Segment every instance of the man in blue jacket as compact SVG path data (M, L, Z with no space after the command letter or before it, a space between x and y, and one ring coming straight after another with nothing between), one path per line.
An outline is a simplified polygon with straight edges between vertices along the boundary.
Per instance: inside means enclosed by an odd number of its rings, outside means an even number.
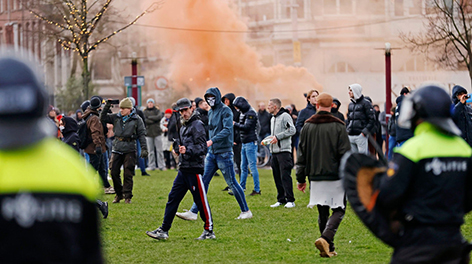
M210 140L206 141L209 148L205 161L203 180L207 192L208 186L213 176L219 168L222 173L226 182L233 193L241 209L241 214L235 219L247 219L252 218L252 214L248 207L243 190L235 178L235 174L233 162L233 154L232 150L233 144L233 114L230 108L221 102L221 93L217 87L208 89L204 97L211 108L208 113L209 121L209 134ZM183 213L177 213L177 216L185 220L196 220L198 211L197 207L194 203L190 211Z

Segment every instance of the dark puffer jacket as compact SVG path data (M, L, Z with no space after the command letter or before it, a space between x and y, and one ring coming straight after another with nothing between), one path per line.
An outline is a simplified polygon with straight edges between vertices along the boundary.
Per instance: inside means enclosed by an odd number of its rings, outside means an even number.
M103 123L109 123L114 125L113 130L115 137L113 144L113 153L128 153L136 151L136 140L140 141L142 151L143 150L147 150L147 146L145 137L146 135L146 131L143 120L133 111L130 113L129 118L126 122L123 122L123 117L120 113L114 114L107 114L109 109L110 109L111 105L107 103L104 108L100 115L100 121Z
M400 143L409 139L414 135L412 130L403 128L397 125L396 126L396 140L399 144ZM396 99L397 106L395 110L395 119L399 121L399 117L401 109L402 102L405 97L405 95L402 95Z
M316 113L316 108L312 104L308 102L306 108L303 109L299 112L297 120L295 125L298 133L300 133L300 132L304 125L306 120L307 120Z
M180 130L181 140L182 140L181 145L186 147L186 154L180 154L179 165L180 170L185 171L192 173L198 173L202 174L204 169L204 162L205 156L207 152L206 138L206 134L203 122L199 119L199 115L197 111L194 111L194 113L187 122L183 121L182 126Z
M233 120L236 124L237 123L239 122L240 114L234 107L233 102L235 100L236 96L232 93L227 93L229 94L225 94L222 98L222 101L223 103L225 98L229 100L230 102L229 108L230 108L233 114ZM241 143L240 131L233 127L233 138L234 142L238 144Z
M70 117L64 116L63 118L64 128L62 132L63 136L62 141L67 144L73 148L77 151L81 151L79 149L79 139L77 131L78 131L78 124L74 119Z
M457 85L453 87L452 94L452 100L454 104L454 108L453 119L456 125L458 126L462 133L462 138L472 147L472 108L467 105L461 103L457 97L458 93L467 93L467 90L461 86Z
M348 135L359 135L362 133L368 135L372 133L375 125L375 118L373 108L371 103L366 100L362 94L357 100L351 99L348 109L347 120L346 119L347 129Z
M239 109L240 109L241 113L239 120L239 123L235 123L234 126L236 129L240 131L241 142L244 143L257 142L257 128L258 118L257 114L244 97L238 97L233 101L233 105Z

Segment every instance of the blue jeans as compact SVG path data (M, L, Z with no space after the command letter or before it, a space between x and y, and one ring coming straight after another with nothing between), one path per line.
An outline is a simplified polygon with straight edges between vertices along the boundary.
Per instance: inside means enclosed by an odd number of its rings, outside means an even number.
M147 172L145 171L146 167L144 158L141 158L141 145L139 140L136 140L137 144L137 156L138 166L143 174L144 173Z
M393 154L393 150L396 144L396 140L394 136L389 136L388 153L388 159L389 161L392 160Z
M248 143L242 143L241 160L242 158L241 165L241 175L240 184L243 189L246 189L246 182L248 174L248 166L252 173L254 184L254 191L259 192L260 190L259 178L259 174L257 168L257 149L258 147L256 142L252 142Z
M222 173L227 184L232 191L239 205L242 212L250 211L248 207L243 190L237 181L235 177L235 173L233 165L233 152L227 152L219 154L214 154L209 152L206 156L205 163L204 173L203 178L203 182L205 187L205 191L208 192L208 187L211 180L216 172L219 168ZM197 205L194 203L191 208L191 212L198 213Z

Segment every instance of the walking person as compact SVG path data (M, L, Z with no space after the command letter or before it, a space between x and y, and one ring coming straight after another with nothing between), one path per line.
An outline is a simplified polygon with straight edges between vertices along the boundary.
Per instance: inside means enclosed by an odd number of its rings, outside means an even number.
M132 112L133 105L129 98L124 98L119 104L120 112L116 114L107 114L112 104L110 98L106 103L100 117L101 122L113 124L113 130L115 137L113 144L111 163L111 174L116 195L112 203L119 203L121 199L125 199L125 203L130 204L133 196L132 192L133 186L133 176L135 175L137 139L141 142L141 157L145 158L148 154L145 137L146 133L142 119L134 112ZM120 175L120 169L122 165L124 169L123 178L123 184Z
M406 129L397 125L396 128L396 147L400 147L409 139L414 136L414 134L412 130L408 129ZM400 93L400 95L396 100L397 106L395 110L395 119L398 120L401 112L402 103L405 98L410 95L410 91L408 87L403 87Z
M334 237L345 213L346 204L344 188L338 172L341 158L346 152L350 150L350 142L345 127L345 123L331 113L331 106L333 102L332 96L326 93L322 93L318 96L317 107L317 113L307 120L301 131L296 165L297 187L300 191L305 192L307 175L310 182L310 201L309 206L317 205L318 213L318 223L321 236L315 241L315 245L320 251L320 257L332 257L337 255L334 245ZM328 211L332 210L331 217Z
M146 131L146 138L147 148L149 149L148 164L148 169L152 171L157 169L161 170L161 171L165 169L165 165L164 158L162 142L162 130L160 126L163 114L154 104L154 100L151 98L147 100L147 107L143 112L145 117Z
M241 157L241 174L240 185L245 191L246 187L246 182L249 172L248 167L251 171L254 184L254 188L250 195L250 196L261 195L259 175L257 168L257 150L258 146L257 141L257 130L258 118L257 114L244 97L238 96L233 102L234 107L241 112L240 118L239 122L234 122L234 127L240 131L240 136L242 144Z
M179 170L169 194L162 225L154 231L147 231L146 234L151 237L160 240L168 238L168 234L180 203L189 189L192 194L193 199L197 207L200 212L200 216L204 223L204 230L201 236L196 240L216 239L213 229L213 222L209 204L207 199L205 187L203 183L202 176L204 169L204 160L207 152L206 133L203 122L199 119L198 114L192 107L190 100L186 98L182 98L177 101L177 108L182 117L182 127L180 130L180 140L178 147L180 158Z
M293 167L292 148L291 138L296 132L291 115L282 106L280 99L275 98L269 100L268 107L269 112L273 115L271 122L271 131L272 139L270 143L270 151L272 155L271 165L274 179L277 190L277 202L269 207L278 207L285 204L285 208L291 208L295 207L291 171Z
M243 190L235 177L232 148L233 144L233 116L230 108L222 103L220 90L215 87L207 90L204 97L211 108L209 112L209 132L210 140L206 141L209 149L205 159L205 165L203 179L206 191L208 191L208 186L216 171L220 169L226 182L233 193L239 205L241 212L237 219L248 219L253 217L253 213L249 210ZM177 213L177 216L186 220L196 220L198 209L195 202L190 211L183 213Z

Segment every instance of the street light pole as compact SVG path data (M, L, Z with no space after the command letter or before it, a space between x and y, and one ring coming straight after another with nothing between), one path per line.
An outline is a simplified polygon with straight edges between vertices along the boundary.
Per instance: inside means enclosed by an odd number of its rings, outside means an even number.
M391 47L390 43L385 43L385 56L386 78L386 104L385 102L386 108L385 110L386 114L386 119L387 125L390 117L391 117L390 112L391 106L392 108L391 99ZM386 135L386 150L387 156L388 158L388 154L389 138L388 130L387 128Z
M132 96L136 101L138 106L139 104L140 106L140 102L138 102L138 96L137 77L137 63L138 65L137 59L137 55L134 51L132 54L132 61L131 63L132 73L131 77L132 81Z

